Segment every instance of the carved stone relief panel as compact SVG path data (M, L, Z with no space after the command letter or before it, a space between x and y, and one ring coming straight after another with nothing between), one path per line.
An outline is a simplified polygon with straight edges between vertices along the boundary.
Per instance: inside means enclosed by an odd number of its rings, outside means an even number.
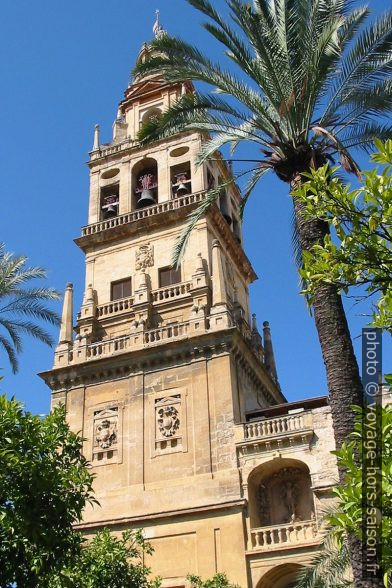
M106 406L98 409L97 407L93 410L91 415L92 419L92 461L93 465L102 465L106 463L115 463L121 461L121 407L117 406Z
M163 396L159 395L154 398L154 440L153 451L155 455L166 453L176 452L185 450L186 445L184 437L186 433L185 422L185 410L181 393Z
M154 251L153 246L148 243L140 246L136 252L136 256L135 267L137 271L144 270L148 267L152 267L154 264Z

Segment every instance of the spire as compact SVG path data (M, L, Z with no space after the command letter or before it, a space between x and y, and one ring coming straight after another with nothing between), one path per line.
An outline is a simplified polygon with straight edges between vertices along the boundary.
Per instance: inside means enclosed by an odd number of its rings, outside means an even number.
M73 338L73 285L70 283L68 283L65 290L61 324L60 328L59 345L66 344L72 344Z
M153 32L155 36L156 39L158 39L167 33L166 32L165 30L162 26L160 22L160 12L157 8L156 13L156 18L155 22L153 26Z
M94 141L92 151L96 151L99 150L100 146L100 128L98 124L96 124L94 130Z
M264 347L264 360L265 366L267 370L273 378L278 385L278 379L275 361L270 328L268 320L263 323Z

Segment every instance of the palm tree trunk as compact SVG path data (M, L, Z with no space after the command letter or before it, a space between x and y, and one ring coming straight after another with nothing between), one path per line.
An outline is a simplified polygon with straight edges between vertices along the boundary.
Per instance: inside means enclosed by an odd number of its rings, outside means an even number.
M312 306L326 372L335 441L338 448L353 430L354 424L354 414L350 407L354 404L361 405L362 401L362 389L361 380L346 317L341 298L335 285L331 284L320 284L316 289ZM307 220L304 215L305 204L294 197L295 217L299 240L302 251L309 250L316 244L323 241L329 230L328 224L317 219ZM362 579L362 549L361 542L353 536L349 536L348 542L354 577L355 586L362 588L379 587L383 586L382 581L377 579L366 580ZM291 183L292 191L296 189L302 177L297 173ZM344 484L344 470L339 469L340 482Z

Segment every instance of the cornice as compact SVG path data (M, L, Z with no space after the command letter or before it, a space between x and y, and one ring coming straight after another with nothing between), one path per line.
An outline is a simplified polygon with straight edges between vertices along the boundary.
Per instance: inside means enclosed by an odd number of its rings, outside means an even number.
M111 526L137 524L143 526L142 523L147 523L157 521L155 520L170 519L177 518L186 516L223 510L233 510L231 509L242 510L247 507L247 502L244 498L239 500L229 501L182 509L178 509L171 511L157 512L146 515L142 515L131 517L119 517L110 519L106 519L98 521L85 522L74 525L75 530L87 531L90 529L94 529Z
M225 355L231 355L253 381L270 404L277 404L286 400L284 396L246 343L236 327L230 327L229 329L209 332L198 335L185 340L169 341L157 346L153 346L116 355L93 360L86 362L45 371L38 374L46 383L53 393L63 392L76 387L94 385L110 381L125 379L129 377L147 372L159 371L179 366L183 366Z

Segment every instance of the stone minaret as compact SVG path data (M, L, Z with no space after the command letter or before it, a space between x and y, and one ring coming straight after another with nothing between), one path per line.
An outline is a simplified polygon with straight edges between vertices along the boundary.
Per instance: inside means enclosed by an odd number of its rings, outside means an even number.
M85 254L85 292L72 334L72 287L67 286L60 340L52 369L41 374L52 390L52 403L65 402L70 426L85 437L84 451L95 472L95 493L101 507L87 508L81 528L88 534L106 526L115 531L130 527L143 527L156 552L149 564L164 579L163 586L185 586L188 572L208 576L225 569L231 581L247 587L248 575L245 554L247 547L247 503L238 468L235 433L247 414L285 401L276 380L275 364L265 367L262 341L251 329L248 286L257 278L242 248L241 222L237 211L241 196L235 184L224 191L218 201L196 225L178 270L171 267L173 248L190 213L205 199L207 190L224 180L230 172L218 155L213 162L197 168L194 161L204 138L196 132L187 132L141 147L137 139L139 127L163 111L184 92L192 92L190 84L169 84L158 76L133 79L120 104L113 127L113 140L103 145L96 125L89 163L90 185L88 221L76 243ZM142 60L150 50L146 43L137 58Z

